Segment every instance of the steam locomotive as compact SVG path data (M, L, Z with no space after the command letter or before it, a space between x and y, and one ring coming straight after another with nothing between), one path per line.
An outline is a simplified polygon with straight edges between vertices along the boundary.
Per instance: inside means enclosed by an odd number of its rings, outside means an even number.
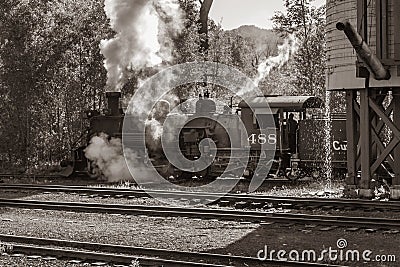
M225 171L231 158L231 150L240 148L231 148L232 139L236 137L228 136L226 130L218 121L222 121L232 129L238 129L238 124L243 123L248 135L240 146L250 148L249 157L235 159L239 165L243 165L245 169L244 176L252 177L260 160L263 156L262 144L266 143L273 144L276 148L274 152L275 156L270 171L270 176L283 176L289 179L295 179L307 175L317 177L323 173L328 157L334 171L344 172L346 167L346 143L345 120L344 114L332 114L329 122L322 114L323 102L320 98L311 96L277 96L255 97L249 100L240 102L235 109L226 106L222 111L218 111L216 102L209 98L209 94L205 93L197 101L194 110L190 111L184 110L185 114L192 118L182 129L179 134L179 147L183 155L190 160L198 159L201 155L200 142L208 137L216 143L216 156L212 164L204 170L194 173L180 171L164 159L163 163L164 167L159 169L162 175L173 176L181 176L185 174L200 177L217 177ZM93 136L105 133L110 137L121 138L124 117L124 113L120 106L121 93L117 92L107 92L108 107L103 114L97 111L88 111L86 115L88 122L86 145L73 150L72 160L68 162L68 174L74 173L93 174L91 162L85 157L85 148ZM266 127L272 127L262 124L264 116L273 116L274 130L272 134L264 134L262 130ZM167 115L170 120L179 119L173 112ZM261 99L268 101L270 107L267 111ZM291 130L290 119L295 120L296 128ZM240 138L241 133L239 131L236 138ZM160 159L161 153L156 153ZM202 116L206 113L210 116ZM327 128L329 135L327 140Z

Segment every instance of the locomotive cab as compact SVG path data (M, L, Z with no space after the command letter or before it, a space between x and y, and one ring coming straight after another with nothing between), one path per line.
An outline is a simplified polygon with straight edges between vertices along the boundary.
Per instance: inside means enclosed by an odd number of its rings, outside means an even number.
M251 147L251 158L248 169L253 171L263 152L261 150L262 144L266 143L275 145L276 149L275 154L275 160L271 170L276 176L280 175L284 175L289 178L298 177L297 172L300 166L301 159L299 154L301 142L299 140L300 133L302 130L302 122L307 119L307 111L311 109L319 109L323 107L323 102L320 98L309 96L267 96L263 97L256 97L251 99L247 102L243 101L238 105L241 110L241 118L245 125L248 135L248 140ZM261 129L271 129L274 128L275 133L266 135L261 133ZM269 107L265 107L265 101L268 103Z

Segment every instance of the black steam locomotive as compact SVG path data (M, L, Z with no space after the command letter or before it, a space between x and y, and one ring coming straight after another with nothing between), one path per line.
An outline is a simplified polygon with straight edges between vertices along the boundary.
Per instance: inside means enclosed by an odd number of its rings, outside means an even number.
M252 177L258 163L263 156L262 144L269 143L276 147L274 160L270 172L270 176L284 176L290 179L296 179L305 175L319 176L326 166L327 158L331 163L334 171L344 171L346 167L346 147L345 116L338 114L333 114L330 119L330 124L322 115L323 102L320 98L309 96L271 96L263 97L269 104L270 108L266 109L261 100L262 97L256 97L247 102L241 101L236 109L226 108L219 112L214 101L206 94L198 99L194 112L185 111L188 116L193 118L184 126L179 135L179 147L183 155L190 160L194 160L202 156L198 145L204 138L210 138L215 142L217 150L215 160L208 168L198 173L184 173L201 177L216 177L222 174L228 165L232 149L239 149L231 147L232 136L228 136L226 130L218 121L223 121L232 128L236 129L240 119L248 133L246 142L240 145L250 148L249 158L235 159L246 168L244 176ZM108 92L106 96L108 100L108 109L102 114L97 111L87 112L88 125L87 136L87 145L93 136L104 133L111 137L121 138L124 114L119 104L121 95L117 92ZM91 163L85 156L85 145L73 151L73 155L66 173L76 173L93 174ZM272 116L274 121L274 133L264 134L262 129L268 126L262 124L263 116ZM163 175L181 176L185 174L170 164L159 169ZM167 118L173 120L175 115L171 113ZM327 128L330 135L327 140ZM209 114L208 118L201 114ZM164 165L169 164L165 160Z

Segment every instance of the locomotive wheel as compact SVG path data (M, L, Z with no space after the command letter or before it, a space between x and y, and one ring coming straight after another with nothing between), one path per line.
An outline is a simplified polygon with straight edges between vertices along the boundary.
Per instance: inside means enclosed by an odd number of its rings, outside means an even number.
M172 164L168 163L168 164L157 170L162 177L169 179L171 176L176 177L177 174L176 173Z
M99 179L102 175L100 169L96 167L94 163L89 163L89 165L88 176L93 179Z

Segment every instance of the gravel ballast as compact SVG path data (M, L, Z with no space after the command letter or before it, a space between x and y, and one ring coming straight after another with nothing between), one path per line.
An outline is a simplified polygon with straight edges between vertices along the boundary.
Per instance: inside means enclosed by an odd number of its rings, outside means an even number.
M0 208L0 233L28 236L125 245L167 249L183 251L197 251L221 254L229 254L256 257L258 251L267 245L270 249L290 251L292 249L302 250L311 249L318 251L328 247L335 248L337 240L345 238L348 242L348 249L371 250L376 254L394 254L400 260L397 249L400 245L399 232L369 231L358 229L333 228L309 225L298 225L242 223L227 221L192 219L183 217L155 217L112 214L80 213L71 212L4 208ZM163 204L151 198L143 199L121 199L81 196L74 194L55 193L27 196L25 199L30 199L56 201L77 201L142 205L158 205ZM358 262L346 263L341 264L352 266L399 266L394 263L362 263ZM3 266L43 266L41 265L8 265ZM46 266L60 266L58 265L42 265Z
M201 220L177 217L166 217L129 216L116 214L102 214L39 210L7 209L0 210L0 233L12 235L24 235L37 237L63 239L134 246L141 246L176 250L201 251L223 247L242 238L256 228L256 224L242 224L235 222L227 222L212 220Z
M32 266L39 267L66 267L64 266L74 267L95 266L88 263L82 263L84 262L79 263L72 260L59 260L51 257L29 256L23 255L9 254L3 253L0 257L0 266L9 267L34 267Z

